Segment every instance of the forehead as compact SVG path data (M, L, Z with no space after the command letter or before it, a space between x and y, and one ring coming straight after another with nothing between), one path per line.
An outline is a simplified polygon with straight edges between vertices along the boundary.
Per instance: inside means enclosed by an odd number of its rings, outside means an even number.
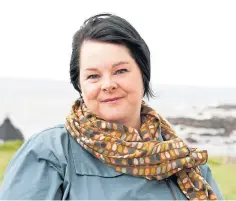
M112 64L122 61L133 62L133 60L129 53L129 49L122 45L120 45L102 42L94 41L84 41L84 42L81 47L80 54L80 68L83 69L94 67L99 68L97 67L108 66L112 66Z

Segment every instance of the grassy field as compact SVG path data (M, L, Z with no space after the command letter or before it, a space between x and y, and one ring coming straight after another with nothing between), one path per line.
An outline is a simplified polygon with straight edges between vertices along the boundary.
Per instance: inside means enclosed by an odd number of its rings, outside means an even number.
M0 144L0 186L2 181L2 180L4 176L5 170L10 160L14 154L19 148L22 144L24 142L20 141L10 141L3 144Z
M210 159L208 163L210 165L211 169L213 175L215 180L223 194L225 200L236 200L236 178L235 173L236 169L236 165L235 163L231 163L227 164L222 163L223 159L219 157L215 157L215 158Z
M236 168L236 164L225 164L224 162L224 158L220 157L212 157L214 158L210 158L208 163L210 166L215 179L224 196L225 200L236 200L236 178L235 174ZM0 185L1 187L2 178L3 180L5 170L10 160L13 155L22 144L22 142L20 141L15 141L13 142L8 142L0 145Z

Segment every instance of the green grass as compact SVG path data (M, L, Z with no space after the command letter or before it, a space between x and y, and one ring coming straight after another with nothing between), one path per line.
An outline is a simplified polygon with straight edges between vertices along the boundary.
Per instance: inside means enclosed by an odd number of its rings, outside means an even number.
M23 141L17 140L15 141L8 141L2 144L0 144L0 151L17 151L19 148L23 143Z
M224 164L225 159L221 157L211 157L208 162L209 166L211 167L212 173L219 187L223 194L225 200L236 200L236 178L235 174L236 170L236 164ZM14 154L22 144L24 142L20 141L11 141L13 142L9 142L2 144L0 144L0 187L7 166L10 160Z
M224 199L229 200L235 200L236 198L236 178L235 174L236 168L236 164L225 164L222 162L220 162L225 160L221 157L215 157L212 159L210 159L208 163L211 168L211 170L215 180L219 187L224 197Z
M10 160L14 154L19 148L23 143L23 141L19 141L19 140L17 141L9 141L3 144L0 144L0 185L1 187L2 180L4 176L5 171Z

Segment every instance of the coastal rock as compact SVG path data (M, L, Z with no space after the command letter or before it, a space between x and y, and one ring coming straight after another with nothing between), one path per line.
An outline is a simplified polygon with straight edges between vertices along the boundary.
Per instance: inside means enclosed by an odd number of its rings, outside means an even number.
M230 110L236 110L236 105L232 104L222 104L224 105L219 105L215 107L208 107L210 108L217 109L221 109L229 111Z
M197 143L199 142L195 139L191 137L189 137L185 138L186 141L190 143Z
M212 133L201 133L200 136L209 137L213 137L217 136L224 137L224 133L210 134Z
M236 118L232 117L221 118L217 117L213 117L209 119L197 119L185 117L170 117L166 119L172 124L175 125L181 125L198 128L205 128L209 129L211 128L215 129L219 129L223 128L225 132L218 135L222 136L227 137L235 130L236 130Z

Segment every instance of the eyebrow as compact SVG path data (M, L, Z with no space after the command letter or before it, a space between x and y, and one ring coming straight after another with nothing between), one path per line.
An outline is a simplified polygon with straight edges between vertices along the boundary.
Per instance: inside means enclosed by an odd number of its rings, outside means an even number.
M129 62L125 61L120 61L118 62L113 64L112 67L112 68L116 67L120 65L127 64L129 64ZM90 68L86 68L86 70L93 71L98 69L96 68L92 68L94 67Z

